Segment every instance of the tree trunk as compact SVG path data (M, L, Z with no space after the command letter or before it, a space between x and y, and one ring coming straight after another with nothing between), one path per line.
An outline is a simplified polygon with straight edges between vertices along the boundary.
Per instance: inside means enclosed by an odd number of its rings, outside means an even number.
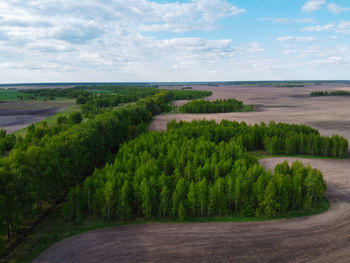
M11 232L10 223L7 217L6 218L7 230L7 234L9 240L11 237Z
M91 208L90 195L90 191L88 188L88 211L90 215L91 213Z

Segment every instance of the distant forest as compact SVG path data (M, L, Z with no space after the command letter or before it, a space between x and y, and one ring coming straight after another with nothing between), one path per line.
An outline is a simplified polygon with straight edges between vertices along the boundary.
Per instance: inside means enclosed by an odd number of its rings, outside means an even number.
M340 91L330 91L332 92L326 91L315 91L310 93L310 96L350 96L350 92L348 91L344 91L338 90Z
M243 102L235 99L219 99L214 101L200 100L195 100L187 103L180 107L179 111L186 113L217 113L234 112L238 112L253 111L254 107L250 105L244 105Z

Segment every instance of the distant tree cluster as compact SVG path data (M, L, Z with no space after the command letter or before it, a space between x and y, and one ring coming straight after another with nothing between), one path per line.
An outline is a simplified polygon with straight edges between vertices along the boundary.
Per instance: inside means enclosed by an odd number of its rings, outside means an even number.
M290 83L277 83L275 84L264 85L267 86L271 86L269 85L276 87L289 87L287 88L292 87L302 87L306 86L304 84Z
M81 103L81 97L77 97L77 104L82 104L81 108L83 116L88 116L92 114L97 114L102 113L107 110L105 109L107 108L112 109L112 108L117 106L122 103L136 102L136 101L140 98L134 95L126 96L128 95L121 95L123 96L117 95L112 94L110 95L103 95L92 97L91 97L86 101L83 102L85 103Z
M330 91L332 92L326 91L315 91L310 93L311 96L350 96L350 92L348 91L344 91L338 90L340 91Z
M321 172L308 166L303 166L300 162L296 162L290 167L287 162L276 166L274 175L265 171L254 156L248 154L239 140L233 138L226 142L222 141L218 143L204 136L189 138L184 134L181 129L171 129L166 133L147 133L123 145L119 151L113 164L108 164L105 168L98 170L81 185L77 186L70 191L67 202L64 207L64 215L67 219L80 218L85 214L92 214L103 217L108 220L113 219L127 220L134 217L183 219L189 217L241 214L245 216L271 216L289 211L300 209L309 210L314 204L323 198L326 187ZM192 122L188 127L197 125Z
M82 104L82 112L84 116L89 116L99 114L108 111L122 103L126 103L140 101L141 104L155 104L162 109L158 109L150 110L154 113L157 113L170 110L169 102L175 100L201 98L211 95L211 92L202 91L170 90L161 90L153 88L149 89L148 88L132 87L123 87L116 90L117 94L99 94L92 96L80 95L77 99L77 104Z
M211 94L213 93L209 91L191 90L167 90L168 93L169 91L169 102L175 100L190 100L199 99L213 95Z
M144 93L148 92L148 96L154 95L155 94L159 91L158 86L152 85L141 85L143 84L137 85L125 85L112 84L108 85L95 85L79 86L73 87L74 89L87 91L91 93L95 93L101 91L108 91L112 93L117 93L120 95L132 95L139 94L140 90L143 94Z
M187 103L180 107L180 111L187 113L215 113L234 112L251 111L255 109L250 105L244 105L243 102L239 101L235 99L218 99L220 100L213 101L199 100L195 100Z
M227 141L237 137L248 150L265 150L268 154L307 155L314 156L337 157L343 158L347 156L348 146L348 141L343 137L335 135L331 137L325 136L320 136L318 130L312 128L304 125L300 125L270 122L269 124L262 123L259 125L248 126L244 121L240 123L223 120L218 124L213 121L194 121L190 123L181 121L179 122L173 121L168 123L168 129L180 129L180 133L184 134L189 138L205 137L215 141L217 143L221 141Z
M89 95L89 93L85 91L77 89L71 88L54 88L50 89L27 89L21 90L22 93L29 94L26 96L31 96L32 99L45 98L49 100L56 100L54 99L58 97L67 98L77 98L78 96L85 95Z

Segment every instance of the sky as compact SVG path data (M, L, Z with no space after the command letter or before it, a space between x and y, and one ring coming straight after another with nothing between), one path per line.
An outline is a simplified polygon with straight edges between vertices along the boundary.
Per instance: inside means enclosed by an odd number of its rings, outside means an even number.
M281 80L350 80L350 0L344 0L200 0L78 0L0 0L0 83L55 82L117 82L202 81Z

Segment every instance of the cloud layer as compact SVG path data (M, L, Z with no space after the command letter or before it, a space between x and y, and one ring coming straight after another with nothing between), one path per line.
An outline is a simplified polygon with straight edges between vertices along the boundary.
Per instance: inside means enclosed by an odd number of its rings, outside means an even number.
M331 3L327 5L327 9L332 13L335 14L339 14L343 12L349 12L350 10L350 8L344 7L342 7L336 4L332 3Z
M303 7L293 2L300 14L292 14L288 17L279 17L279 13L270 11L268 4L265 10L258 10L262 15L256 18L256 12L247 8L247 2L240 0L173 0L165 1L145 0L30 0L26 1L12 0L2 0L0 6L0 82L90 81L168 81L223 80L303 78L305 72L312 64L317 72L319 65L349 63L349 49L344 49L341 55L334 46L327 46L328 42L337 43L350 35L350 21L333 18L340 17L348 11L346 7L322 0L306 1ZM320 21L314 16L321 7L334 21ZM323 51L327 56L320 55L319 50Z
M235 6L224 0L194 0L182 3L178 2L159 3L147 0L108 0L104 1L92 0L35 0L25 1L7 0L0 3L0 55L2 59L0 67L4 72L12 70L17 72L24 71L30 71L36 73L45 72L53 79L58 79L62 77L71 78L71 72L112 71L119 73L113 78L123 80L127 77L124 73L140 72L140 79L150 73L151 69L160 68L170 64L195 65L206 59L213 61L218 58L224 58L235 52L231 40L223 39L210 40L206 39L186 37L172 37L165 39L155 36L161 32L172 34L199 31L210 31L220 26L218 22L222 19L236 16L245 12L243 8ZM186 60L179 63L181 56Z

